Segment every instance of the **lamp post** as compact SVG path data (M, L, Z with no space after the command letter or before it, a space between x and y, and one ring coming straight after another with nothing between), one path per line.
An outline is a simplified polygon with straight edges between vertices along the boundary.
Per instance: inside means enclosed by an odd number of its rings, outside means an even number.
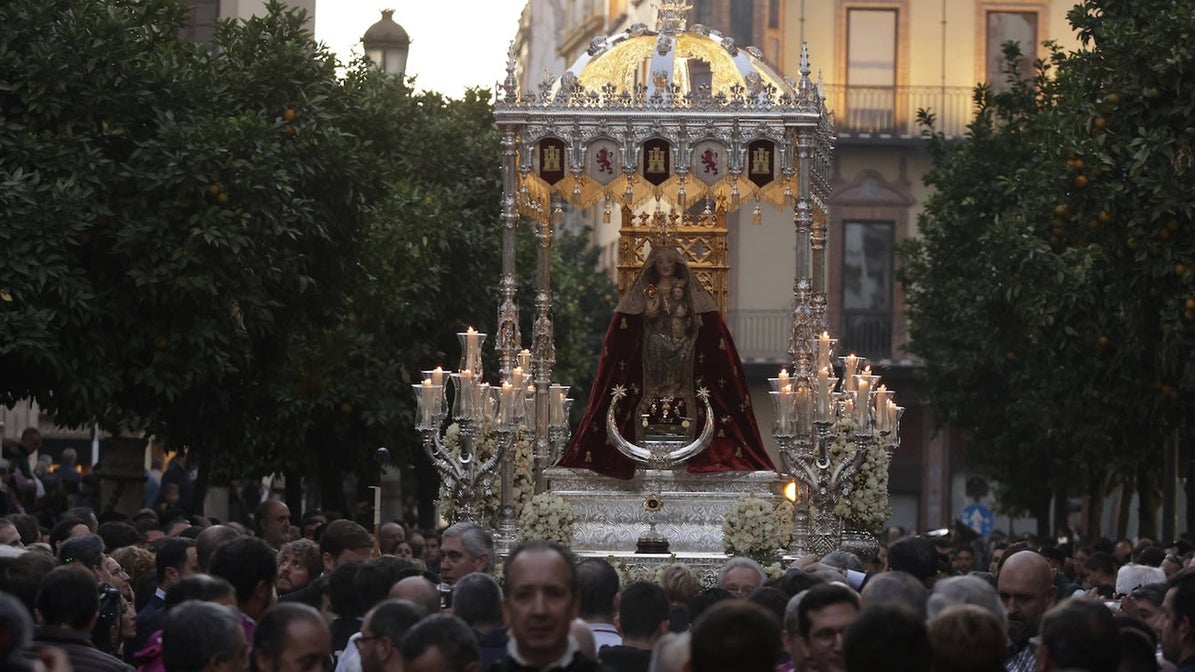
M411 40L406 31L392 19L395 10L382 10L382 19L370 27L365 33L362 39L366 56L386 73L402 77L405 73L405 68Z

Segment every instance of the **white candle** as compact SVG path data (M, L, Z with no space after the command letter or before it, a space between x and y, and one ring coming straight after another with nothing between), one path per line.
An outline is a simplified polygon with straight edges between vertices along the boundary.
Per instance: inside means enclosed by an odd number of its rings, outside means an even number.
M478 355L478 334L470 325L466 332L466 367L471 370L475 369Z
M789 380L790 376L786 368L782 368L779 374L778 379L778 387L782 392L789 384Z
M796 414L798 429L804 429L809 427L811 423L810 417L811 411L811 397L809 387L801 387L797 389L796 404Z
M501 428L506 428L510 427L513 421L513 401L515 388L509 383L503 383L501 389L499 407L499 420Z
M819 422L825 422L829 420L829 412L831 397L831 388L828 368L822 368L818 370L815 393L815 408L816 420Z
M460 370L460 380L461 384L458 392L461 396L460 404L461 414L463 419L473 419L475 412L473 401L473 388L472 373L469 369Z
M778 412L780 426L787 428L792 401L792 388L790 384L785 384L780 387L779 406ZM787 380L787 373L782 371L782 376Z
M524 370L521 366L517 366L512 370L511 379L511 386L517 390L523 388L523 382Z
M430 385L443 386L445 373L441 366L437 366L432 372L430 380Z
M851 398L847 397L843 402L842 409L842 413L843 417L851 417L854 413L854 402Z
M859 358L852 353L844 358L843 385L843 391L850 391L854 390L855 376L857 372L859 363Z
M522 349L518 355L518 366L525 372L530 371L531 365L531 352L527 349Z
M434 391L436 390L431 379L424 379L422 383L420 408L423 427L432 427L433 406L435 403Z
M817 365L819 369L824 367L829 369L830 365L830 340L828 332L823 331L818 340Z
M876 389L874 406L875 414L876 430L879 432L885 432L889 430L888 422L887 409L888 397L890 394L885 385L881 384Z
M867 376L860 375L856 377L856 399L855 403L857 431L861 433L868 431L870 428L870 416L869 393L870 384Z

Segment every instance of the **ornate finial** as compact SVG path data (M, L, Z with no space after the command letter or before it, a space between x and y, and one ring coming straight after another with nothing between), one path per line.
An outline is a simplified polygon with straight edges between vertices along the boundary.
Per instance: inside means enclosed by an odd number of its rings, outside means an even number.
M804 90L812 86L810 78L811 70L809 58L808 46L807 42L802 42L802 46L800 62L800 69L801 77L798 88Z
M512 104L516 99L518 88L518 83L515 75L516 67L516 58L517 56L514 41L511 41L508 51L508 60L506 68L506 77L502 87L505 101Z
M687 0L658 0L657 19L657 34L673 35L685 31L688 12L692 6Z

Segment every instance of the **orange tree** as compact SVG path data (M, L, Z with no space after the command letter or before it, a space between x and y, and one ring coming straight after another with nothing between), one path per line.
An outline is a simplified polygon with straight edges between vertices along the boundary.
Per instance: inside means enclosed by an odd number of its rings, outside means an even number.
M1049 504L1052 494L1094 495L1097 504L1109 483L1134 482L1149 503L1167 439L1185 431L1195 400L1195 284L1189 270L1195 259L1190 143L1195 139L1195 94L1188 80L1195 51L1174 45L1195 22L1195 9L1161 1L1129 10L1109 1L1093 0L1079 5L1068 15L1082 42L1081 50L1066 54L1054 47L1033 80L1017 79L1011 67L1006 90L977 89L978 114L965 139L954 143L938 136L929 141L935 164L926 181L935 188L920 221L920 236L905 246L903 280L909 300L911 349L924 358L928 394L941 422L957 427L967 439L971 464L999 480L1004 507L1037 515L1040 534L1048 534ZM1146 505L1141 522L1142 535L1153 532L1153 511ZM1010 63L1020 56L1010 48Z

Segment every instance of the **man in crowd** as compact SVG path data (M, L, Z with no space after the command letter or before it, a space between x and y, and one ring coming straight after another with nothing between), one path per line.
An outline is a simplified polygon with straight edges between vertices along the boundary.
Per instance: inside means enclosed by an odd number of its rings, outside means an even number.
M494 544L492 536L483 528L475 523L463 522L452 525L444 531L440 554L441 558L440 575L441 580L449 589L462 577L473 572L491 572L494 555Z
M1022 550L1006 556L998 577L998 593L1006 612L1010 647L1005 666L1006 672L1032 672L1036 665L1035 647L1028 640L1038 634L1042 617L1055 603L1056 591L1048 562L1044 557L1033 551Z
M255 537L239 537L218 548L211 562L210 573L226 580L233 585L236 592L237 606L241 613L247 641L256 641L253 634L257 623L276 600L275 585L277 570L275 551L264 541Z
M1041 625L1041 643L1036 652L1037 670L1048 672L1067 670L1083 670L1087 672L1117 672L1121 655L1118 625L1110 610L1101 601L1085 598L1072 598L1047 611L1043 617Z
M620 592L617 624L622 640L622 644L601 648L598 652L599 661L613 672L647 672L651 658L651 652L656 643L669 630L669 601L663 589L656 584L640 580L629 585Z
M959 546L954 549L951 559L951 565L953 570L956 575L965 575L974 570L974 554L973 549L969 546Z
M821 672L841 672L845 671L844 642L846 630L859 618L860 602L858 595L847 586L837 583L815 585L805 593L797 607L797 624L804 656L812 668ZM696 633L693 641L697 641Z
M1175 664L1178 672L1195 672L1195 570L1187 569L1176 574L1168 583L1169 587L1163 602L1163 626L1160 637L1162 649L1165 659Z
M622 639L615 624L616 602L620 587L620 579L617 572L605 559L591 558L583 561L576 567L577 589L580 599L580 618L586 622L592 632L596 649L600 652L603 647L621 645Z
M125 644L125 660L132 662L133 656L143 648L149 639L150 635L162 628L165 615L165 603L166 591L183 578L197 574L199 570L196 544L195 540L179 537L165 538L158 544L155 561L156 579L157 583L154 594L147 603L136 615L136 636Z
M691 658L690 669L694 672L723 672L730 669L739 672L772 672L780 650L780 626L773 614L757 604L746 600L733 599L720 602L709 608L703 616L695 622L691 632Z
M373 542L372 535L358 523L347 519L339 519L327 525L320 539L320 547L325 573L328 573L342 564L355 561L364 562L369 560L372 554Z
M496 580L488 574L474 573L465 576L458 580L454 588L454 614L472 628L479 644L481 667L482 672L488 671L492 665L503 657L509 640L503 614L503 593Z
M270 498L259 504L254 515L258 531L258 536L265 540L275 550L280 549L288 541L290 530L290 512L288 506L280 500Z
M361 635L355 643L359 651L361 672L403 672L403 662L399 647L407 631L428 614L423 609L412 603L402 600L391 599L380 603L367 613L361 626Z
M37 607L42 625L38 628L35 640L38 645L45 647L58 647L65 651L73 669L79 672L126 672L132 669L119 659L96 648L92 641L91 633L98 618L98 583L91 571L83 567L66 565L50 571L43 580L37 598Z
M162 656L166 672L245 672L247 657L247 642L237 614L230 608L210 602L192 600L176 605L165 618L162 633Z
M331 634L320 613L306 604L282 603L269 610L257 625L253 639L252 658L254 672L321 672L328 667L331 653Z
M479 649L470 629L463 621L451 615L439 614L428 617L415 625L402 637L401 648L404 672L478 672L480 666Z
M577 591L576 567L570 552L560 546L543 541L533 540L519 545L514 549L505 566L505 589L504 608L512 639L507 656L493 668L501 672L512 672L529 667L542 670L550 668L562 672L597 672L597 663L580 654L576 642L569 635L570 622L579 612L580 600Z
M402 525L394 521L390 521L380 525L378 543L381 554L396 555L397 548L400 542L405 541L405 531Z
M1114 556L1104 552L1093 552L1084 565L1085 575L1082 586L1084 590L1095 590L1098 596L1103 599L1111 599L1115 592L1115 588L1117 572L1117 564Z
M733 557L727 561L720 571L719 576L719 587L729 591L737 597L745 598L756 589L762 586L766 578L766 573L757 561L744 557Z

